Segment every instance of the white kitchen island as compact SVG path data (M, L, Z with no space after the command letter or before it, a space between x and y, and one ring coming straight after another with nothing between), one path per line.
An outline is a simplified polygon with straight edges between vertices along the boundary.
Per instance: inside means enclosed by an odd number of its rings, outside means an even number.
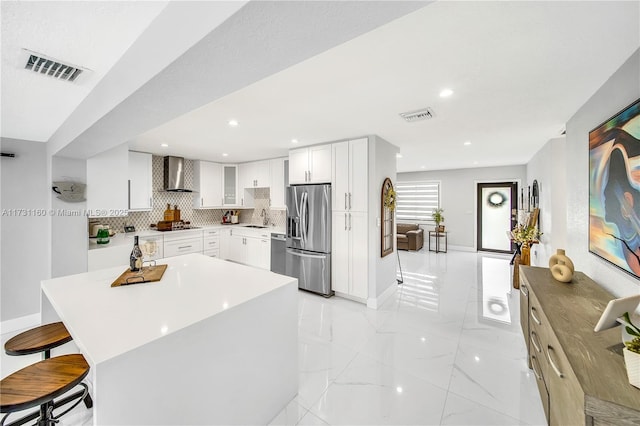
M62 320L90 365L94 400L93 423L98 425L171 424L265 424L273 419L297 393L297 279L197 254L190 254L160 261L169 265L161 281L110 288L111 283L125 270L125 266L42 281L42 322L47 323Z

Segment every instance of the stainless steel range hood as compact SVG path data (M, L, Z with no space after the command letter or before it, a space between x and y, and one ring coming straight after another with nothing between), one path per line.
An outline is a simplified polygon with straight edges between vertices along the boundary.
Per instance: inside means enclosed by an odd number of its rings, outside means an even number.
M193 192L189 189L185 188L184 172L185 168L184 158L172 156L164 156L164 190L172 192Z

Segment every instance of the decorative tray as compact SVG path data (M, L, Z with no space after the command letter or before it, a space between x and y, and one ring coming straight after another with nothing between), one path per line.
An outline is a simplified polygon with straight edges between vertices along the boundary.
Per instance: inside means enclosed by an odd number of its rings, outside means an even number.
M126 285L160 281L167 267L166 263L163 265L155 265L144 267L139 271L133 272L128 269L119 276L111 285L111 287L116 287Z

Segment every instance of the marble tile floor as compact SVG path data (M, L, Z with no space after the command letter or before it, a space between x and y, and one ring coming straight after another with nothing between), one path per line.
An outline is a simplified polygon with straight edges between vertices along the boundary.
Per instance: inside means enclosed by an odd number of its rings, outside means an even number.
M519 323L519 292L511 287L510 256L451 251L437 254L422 250L417 252L400 252L404 281L393 296L378 310L368 309L360 304L336 297L328 299L301 292L299 304L299 394L273 421L271 425L409 425L545 425L546 421L533 374L527 367L525 345Z
M393 296L378 310L367 309L364 305L337 297L327 298L299 291L299 394L272 420L271 425L544 425L546 421L533 374L527 367L525 346L519 323L519 293L511 287L509 257L465 252L432 253L423 250L416 252L400 252L404 281ZM0 372L2 377L40 359L38 355L11 357L1 353ZM61 425L83 425L92 423L90 412L81 405L62 419ZM76 351L71 342L57 351L55 355ZM2 334L2 345L11 336Z

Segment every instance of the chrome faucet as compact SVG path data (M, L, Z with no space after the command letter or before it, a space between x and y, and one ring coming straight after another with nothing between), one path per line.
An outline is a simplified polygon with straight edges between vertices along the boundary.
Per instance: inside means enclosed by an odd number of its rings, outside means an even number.
M266 226L267 226L269 222L269 218L267 213L265 209L262 209L261 215L259 216L263 217L263 225Z

